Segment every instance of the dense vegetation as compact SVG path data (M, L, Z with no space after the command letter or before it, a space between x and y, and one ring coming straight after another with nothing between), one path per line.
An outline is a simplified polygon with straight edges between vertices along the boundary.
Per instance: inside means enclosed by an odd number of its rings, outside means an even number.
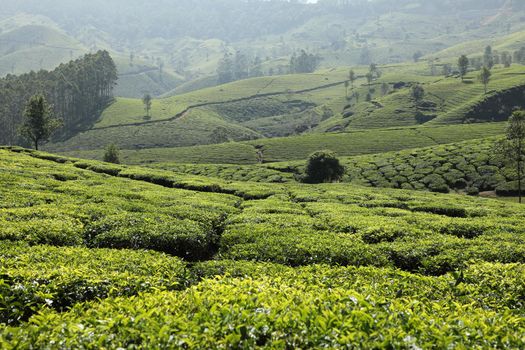
M38 94L44 95L53 107L54 116L63 120L64 126L60 132L61 137L71 136L86 128L90 127L98 118L103 110L113 98L113 88L116 82L117 74L115 65L112 59L106 51L100 51L95 54L89 54L80 59L61 65L53 71L42 70L18 76L10 75L0 80L0 121L3 126L0 131L0 144L18 144L23 143L18 134L18 129L23 120L24 109L26 104L33 95Z
M398 190L377 190L345 184L312 185L236 183L165 171L70 159L43 153L0 149L0 171L2 207L0 211L1 319L0 343L3 348L26 347L66 348L87 347L243 347L264 346L287 347L342 347L358 343L363 347L457 347L520 348L522 344L525 252L523 209L520 205L470 197Z
M367 186L424 190L439 192L460 191L472 194L487 191L498 191L502 194L516 194L515 183L518 175L513 167L507 166L504 157L496 153L496 149L498 138L487 138L476 140L417 149L345 158L341 159L346 170L345 181ZM299 175L305 172L304 162L286 162L266 165L271 169Z
M12 72L0 80L0 220L0 349L246 349L251 348L304 349L520 349L525 347L525 213L521 203L525 134L525 87L525 6L519 0L318 0L180 0L124 1L6 0L0 15L0 75ZM28 139L37 150L2 144L29 146L18 137ZM39 152L38 148L56 132L44 149L58 154ZM53 69L55 63L72 60Z

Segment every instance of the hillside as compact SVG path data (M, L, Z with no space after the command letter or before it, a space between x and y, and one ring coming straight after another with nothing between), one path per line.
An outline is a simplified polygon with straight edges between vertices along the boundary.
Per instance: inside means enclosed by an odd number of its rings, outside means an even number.
M162 162L190 163L241 164L252 164L257 163L257 150L263 150L263 162L277 162L295 160L304 160L312 153L320 149L330 149L334 151L340 156L349 156L378 153L450 143L472 139L478 139L490 136L501 135L504 131L505 123L480 123L461 125L361 130L339 133L317 133L307 135L281 138L261 139L243 142L230 142L218 144L171 148L153 148L138 150L122 150L122 159L125 163L134 164L148 164ZM70 151L64 148L63 153L83 158L100 159L104 153L102 149L87 151Z
M37 24L31 24L25 25L11 29L7 29L9 21L4 22L0 21L0 64L0 77L9 74L19 74L26 73L32 70L48 69L52 69L60 64L76 58L89 51L82 44L62 31L49 25Z
M357 341L366 348L437 345L450 348L458 344L470 347L522 346L522 308L525 253L523 208L515 204L462 196L398 190L374 189L345 184L312 185L239 183L157 170L84 161L19 149L4 149L0 151L0 194L4 200L0 215L0 239L3 283L0 316L0 344L4 347L48 347L51 341L72 348L89 346L150 348L155 346L170 347L175 344L209 348L270 346L335 347Z
M105 111L92 129L76 136L63 143L50 145L48 149L54 151L71 151L99 149L105 147L109 139L123 149L163 148L180 147L236 141L316 133L350 131L362 129L397 127L443 125L499 121L505 121L515 107L525 107L521 96L525 90L525 67L518 64L505 68L498 66L493 69L488 94L484 94L484 86L477 81L477 71L470 72L463 81L455 76L430 75L430 69L426 63L379 66L381 76L372 81L370 87L364 77L367 67L356 68L357 79L347 92L344 85L350 68L322 70L312 74L301 74L254 78L215 87L198 90L181 95L153 100L151 116L146 118L141 100L135 99L119 99ZM415 83L421 84L426 91L422 109L417 110L410 91ZM388 87L385 95L380 91L384 85ZM370 90L372 101L365 99Z

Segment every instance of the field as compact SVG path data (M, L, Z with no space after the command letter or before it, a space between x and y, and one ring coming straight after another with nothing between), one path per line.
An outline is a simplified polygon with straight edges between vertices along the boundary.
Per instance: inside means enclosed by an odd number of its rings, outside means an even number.
M416 149L370 155L340 158L346 169L346 174L343 181L366 186L423 190L448 193L454 191L476 195L482 192L495 192L491 195L517 195L517 171L505 163L505 159L496 150L496 144L500 137L487 138ZM299 175L303 173L305 162L296 161L270 164L264 165L270 169ZM170 163L155 166L166 168Z
M1 262L0 343L2 348L74 348L83 347L128 348L175 347L208 348L272 346L278 348L303 347L391 347L522 348L524 341L525 222L521 205L489 199L390 189L374 189L348 184L302 185L291 183L236 182L175 172L88 161L13 148L0 150L1 207L0 212L0 258Z
M171 148L151 148L139 150L122 150L122 160L129 164L173 163L182 164L188 163L241 164L255 164L257 160L257 148L262 149L265 162L278 162L296 160L304 161L311 153L321 149L329 149L336 152L340 157L379 153L451 143L500 135L504 132L505 123L483 123L459 125L423 127L414 127L362 130L338 133L314 133L305 135L280 138L268 138L242 142L229 142L218 144ZM87 151L74 151L67 149L63 149L65 154L82 158L101 159L104 153L102 149Z

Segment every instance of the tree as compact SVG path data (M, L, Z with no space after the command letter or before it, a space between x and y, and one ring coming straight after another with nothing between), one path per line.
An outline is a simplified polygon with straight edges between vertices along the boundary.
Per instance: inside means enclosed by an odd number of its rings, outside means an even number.
M369 72L371 73L373 77L380 78L382 74L380 70L378 68L377 64L373 63L371 63L369 68Z
M503 67L508 68L511 66L512 62L512 55L511 55L506 51L501 54L501 63L505 66Z
M483 62L484 66L488 68L488 69L492 69L494 65L494 58L492 50L492 48L490 45L486 47L485 50L483 58Z
M446 77L448 77L449 76L451 72L451 68L450 64L444 64L442 67L442 74Z
M305 50L301 50L301 52L299 55L293 54L290 60L290 73L311 73L315 71L318 67L322 59L319 55L309 54Z
M354 83L357 79L357 77L354 71L352 70L350 70L349 75L349 80L351 84L353 90L354 86Z
M389 91L390 88L388 84L389 83L383 82L381 86L381 91L383 96L387 95Z
M417 84L413 85L411 90L411 94L415 102L416 110L417 111L419 111L419 107L420 103L423 99L425 95L425 91L423 87L421 85Z
M144 107L146 114L147 117L150 117L150 112L152 105L152 98L150 94L145 94L143 97L142 101L144 105Z
M487 93L487 87L490 81L491 76L491 72L487 67L483 67L478 77L478 79L484 86L484 90L486 95Z
M333 152L328 150L318 151L310 155L306 168L306 174L303 180L307 183L317 183L334 182L338 181L343 177L345 169L340 163Z
M24 121L24 111L27 103L33 95L41 94L52 107L51 115L63 121L63 127L57 130L57 137L66 138L88 127L99 118L100 114L113 99L113 89L118 78L115 64L107 51L100 51L93 54L89 54L70 62L61 64L51 72L43 70L24 74L18 76L10 75L0 78L0 113L2 113L2 127L0 131L0 144L10 143L15 144L21 141L18 133L21 125Z
M468 71L469 61L469 60L466 55L462 55L458 60L458 65L461 78L462 82L464 79L464 77Z
M51 108L44 97L41 95L34 95L28 102L24 113L25 119L20 129L20 134L33 144L37 151L40 143L41 142L48 141L54 132L63 125L61 120L53 117Z
M219 62L217 69L218 82L219 84L223 84L231 82L234 80L234 63L232 59L231 54L225 52L224 56Z
M118 147L114 144L112 143L107 146L105 150L104 156L103 158L104 162L112 163L116 164L120 164L120 151Z
M366 76L368 87L369 94L371 91L371 84L373 80L373 76L372 72L368 72L366 75Z
M524 156L525 146L525 111L515 111L509 119L506 131L506 137L496 144L495 153L500 156L509 165L514 166L517 174L517 179L519 203L522 203L522 185L523 167L525 160Z

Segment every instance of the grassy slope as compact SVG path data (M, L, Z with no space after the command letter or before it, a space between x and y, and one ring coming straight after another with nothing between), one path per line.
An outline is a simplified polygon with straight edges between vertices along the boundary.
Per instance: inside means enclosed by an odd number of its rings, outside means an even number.
M61 63L75 58L87 52L87 50L76 40L70 37L58 29L47 25L35 24L29 24L0 33L0 77L9 73L19 74L26 73L32 70L47 69L53 69Z
M389 151L451 143L469 139L475 139L502 134L505 127L504 123L486 123L484 124L474 124L428 127L420 127L366 130L343 133L311 134L302 136L256 140L247 142L232 142L220 144L173 148L161 148L138 150L122 150L122 157L124 162L134 164L164 162L191 163L207 163L252 164L257 162L255 145L263 146L264 152L264 158L266 162L274 162L290 160L304 160L311 153L320 149L330 149L336 152L340 156L380 153ZM66 154L81 157L99 159L104 155L102 150L90 151L65 151Z
M417 82L423 84L427 93L425 101L434 105L424 113L428 124L446 124L463 123L465 115L485 96L481 85L475 81L475 73L467 77L466 84L455 78L446 78L428 75L429 69L425 63L379 67L384 74L372 85L376 91L372 103L363 101L368 89L362 75L367 70L363 68L356 70L361 77L356 83L355 90L360 93L359 104L353 98L349 103L345 99L344 85L338 83L346 80L347 68L328 70L306 75L291 75L250 79L167 98L154 100L151 117L146 120L141 100L119 99L105 111L95 127L59 145L51 145L49 149L57 151L99 149L106 146L109 141L117 143L123 149L179 147L221 142L210 136L220 129L226 135L222 138L234 141L244 140L262 135L271 136L283 136L295 134L305 130L314 133L318 132L421 125L424 121L417 118L414 103L409 93L409 86L392 92L385 96L380 96L380 85L386 81L391 87L398 82L410 83ZM525 84L524 66L516 65L507 69L495 67L489 88L492 94ZM293 101L316 104L302 113L286 112L282 115L270 115L269 110ZM249 116L249 121L236 120L223 110L231 111L235 104L238 111ZM180 119L175 119L189 108L190 112ZM236 99L248 99L237 103L228 102ZM208 107L189 107L210 103ZM203 121L208 124L207 130L202 129ZM269 97L263 94L278 94ZM293 91L312 90L299 93Z

